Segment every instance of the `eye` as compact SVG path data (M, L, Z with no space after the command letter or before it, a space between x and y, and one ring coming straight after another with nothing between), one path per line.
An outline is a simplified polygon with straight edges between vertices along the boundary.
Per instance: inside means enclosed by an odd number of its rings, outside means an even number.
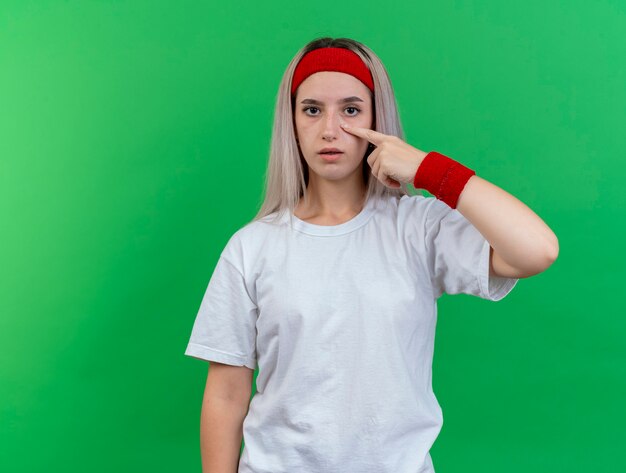
M307 107L303 108L303 110L305 113L309 110L313 109L317 109L317 107Z
M360 109L356 107L350 106L351 107L347 107L343 110L354 110L357 112L355 113L351 114L347 114L350 116L354 116L360 112ZM311 106L303 108L303 110L306 114L306 112L314 109L315 110L320 110L316 107ZM315 116L316 114L310 115L312 114L308 114L311 116Z

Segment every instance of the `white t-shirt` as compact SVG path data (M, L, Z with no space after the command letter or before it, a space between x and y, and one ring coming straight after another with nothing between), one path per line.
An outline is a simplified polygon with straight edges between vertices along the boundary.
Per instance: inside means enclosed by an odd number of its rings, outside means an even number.
M444 292L451 294L464 293L495 301L507 296L519 279L489 277L489 243L459 211L432 197L406 195L369 200L359 214L341 225L325 226L308 223L286 212L278 225L267 223L267 218L246 224L231 237L220 256L199 309L185 354L196 358L259 369L255 392L243 423L244 448L237 473L434 473L429 451L443 425L442 411L432 390L431 375L437 312L436 300Z

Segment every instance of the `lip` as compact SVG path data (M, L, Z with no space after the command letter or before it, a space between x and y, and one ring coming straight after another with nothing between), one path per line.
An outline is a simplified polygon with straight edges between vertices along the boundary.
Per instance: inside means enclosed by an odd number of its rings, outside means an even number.
M327 147L322 149L317 153L325 160L329 162L335 161L341 157L343 153L344 152L339 149L334 147ZM335 152L335 154L326 154L324 153L329 153L327 152Z
M323 159L330 162L338 160L343 154L342 151L341 153L333 154L323 154L319 153L322 158Z

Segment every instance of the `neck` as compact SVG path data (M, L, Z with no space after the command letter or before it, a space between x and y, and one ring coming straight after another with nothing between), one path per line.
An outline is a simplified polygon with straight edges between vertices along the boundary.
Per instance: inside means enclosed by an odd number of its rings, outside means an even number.
M333 221L349 220L360 212L364 208L366 188L361 175L353 175L352 182L336 181L321 179L314 175L310 175L306 191L306 198L302 197L296 209L296 216L302 219L309 219Z

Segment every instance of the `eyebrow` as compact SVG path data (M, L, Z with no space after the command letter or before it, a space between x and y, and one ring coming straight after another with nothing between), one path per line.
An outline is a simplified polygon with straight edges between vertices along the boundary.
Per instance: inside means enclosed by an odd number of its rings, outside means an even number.
M336 103L362 102L364 102L362 99L356 96L352 96L345 98L341 99ZM320 101L313 99L308 98L301 101L302 104L304 104L323 105L324 103Z

